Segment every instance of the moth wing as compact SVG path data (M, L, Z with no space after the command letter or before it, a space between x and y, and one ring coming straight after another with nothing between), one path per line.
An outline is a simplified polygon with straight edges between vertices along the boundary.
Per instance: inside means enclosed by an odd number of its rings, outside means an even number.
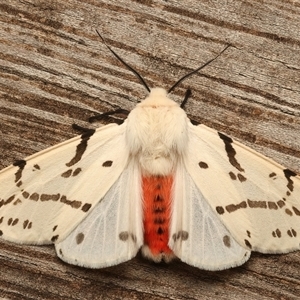
M169 246L173 251L175 255L188 264L207 270L221 270L238 266L242 264L249 259L251 252L239 245L210 206L201 192L183 166L179 165L176 174L174 184L174 190L173 209L171 223L171 230Z
M236 241L242 246L252 250L267 253L283 253L299 249L300 233L300 176L264 156L224 135L213 130L203 125L195 126L190 124L189 135L189 142L186 155L184 157L184 163L188 172L198 188L213 210L218 216Z
M123 171L127 163L128 157L124 133L126 124L120 126L113 124L102 127L96 130L89 130L80 136L76 137L28 157L28 158L6 168L0 172L0 233L4 239L15 242L33 244L44 244L62 240L82 221L107 192Z
M130 163L127 167L105 195L96 205L92 212L61 242L55 245L58 256L63 260L69 263L86 267L97 268L106 267L126 261L134 257L143 243L142 220L141 182L139 168L132 159Z

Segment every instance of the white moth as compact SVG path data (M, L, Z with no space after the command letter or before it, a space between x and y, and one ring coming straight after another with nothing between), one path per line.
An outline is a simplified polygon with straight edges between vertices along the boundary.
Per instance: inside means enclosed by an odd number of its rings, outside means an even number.
M299 249L300 235L300 176L223 134L203 125L193 126L182 107L167 97L167 91L156 87L150 91L149 96L132 110L123 124L106 125L96 130L87 130L81 135L14 163L0 172L0 235L6 240L19 243L40 245L54 243L58 256L66 262L85 267L98 268L110 266L129 260L141 249L144 256L157 261L169 261L175 256L189 264L206 270L220 270L241 265L249 259L251 251L267 253L284 253Z

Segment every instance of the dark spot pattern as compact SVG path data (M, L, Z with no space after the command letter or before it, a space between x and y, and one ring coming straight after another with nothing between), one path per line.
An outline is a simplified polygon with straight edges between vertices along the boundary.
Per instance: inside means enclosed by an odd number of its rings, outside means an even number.
M251 233L248 229L246 232L248 237L251 238Z
M159 217L155 217L153 221L155 225L156 224L163 224L167 221L165 220L167 219ZM159 211L163 211L163 209L159 209ZM159 213L156 209L156 213L159 214L160 212Z
M279 208L283 208L281 207L285 206L285 202L283 200L279 200L278 202L277 200L277 204Z
M18 223L19 219L18 218L14 219L13 218L9 218L8 222L6 223L10 226L14 226Z
M38 193L34 193L30 195L29 199L34 201L38 201L39 199L39 194Z
M268 201L267 204L268 204L268 208L271 209L277 210L278 208L277 204L276 203L272 201Z
M65 178L69 178L70 177L72 173L72 169L70 169L61 174L61 177Z
M276 176L278 175L274 172L273 172L269 174L269 177L274 179L273 180L277 179Z
M59 193L57 194L41 194L40 199L42 201L58 201L60 199L60 195Z
M203 169L207 169L208 168L208 164L202 161L200 162L199 163L199 167Z
M84 234L82 233L78 233L80 234L77 234L76 238L76 242L77 244L81 244L83 242L84 238Z
M87 148L88 142L88 141L90 138L95 132L95 130L93 129L89 129L81 135L81 140L79 144L77 145L75 155L70 161L71 162L66 163L66 167L70 167L80 161L83 155Z
M22 195L26 200L28 198L30 194L26 191L24 191L23 193L22 191Z
M73 173L72 176L74 177L78 175L82 170L81 168L76 168Z
M217 213L221 215L222 213L223 215L225 211L223 207L221 206L217 206L216 209Z
M16 195L13 195L11 196L7 199L6 200L2 199L0 202L0 208L3 206L8 204L12 202L13 200L14 202L15 196Z
M292 192L294 188L293 181L291 179L292 176L295 176L298 175L294 172L288 169L284 169L283 171L286 178L288 182L287 186L290 191Z
M18 171L15 174L15 183L16 183L21 179L22 175L22 173L26 165L26 161L24 160L18 160L13 163L14 166L19 167Z
M297 236L297 232L293 229L289 230L288 229L287 234L291 237L296 237Z
M187 240L189 236L189 235L187 231L178 231L177 234L175 232L172 237L174 241L174 242L180 239L183 241Z
M245 182L247 180L246 177L245 177L241 174L239 172L237 176L240 182Z
M252 249L252 246L250 242L246 239L244 241L246 246L250 249Z
M246 208L247 206L247 205L246 201L242 201L241 203L237 204L231 204L226 206L225 208L227 211L227 212L231 213L237 210L242 208Z
M3 231L1 229L0 231L0 236L4 235L3 234Z
M129 233L126 231L122 232L119 234L119 239L122 241L127 241L129 237Z
M60 235L56 235L52 237L51 240L54 244L57 240L58 240L59 236Z
M23 229L27 229L25 228L30 229L32 228L32 221L31 223L28 219L24 221L23 224Z
M53 232L57 229L58 225L55 225L52 230L53 230Z
M251 200L247 199L247 202L250 208L261 208L266 209L267 207L267 205L266 201L259 201Z
M13 205L17 205L22 203L21 199L18 198L13 204Z
M230 170L229 175L232 180L236 180L237 178L235 174L231 171Z
M92 205L88 203L86 203L82 206L81 210L82 208L82 211L86 212L90 209Z
M286 214L290 216L294 215L293 214L291 210L287 208L286 207L285 212Z
M277 228L276 230L272 232L272 236L275 238L276 237L281 238L282 234L280 230Z
M83 170L81 168L77 168L73 171L74 170L70 169L61 174L61 177L65 178L69 178L71 176L75 177L76 176Z
M121 241L125 241L129 240L130 237L132 241L136 243L137 239L136 235L132 234L134 233L129 233L128 231L124 231L119 233L119 238Z
M233 141L230 137L227 136L222 133L218 132L219 137L222 139L225 145L225 150L227 154L230 164L234 167L241 172L244 172L244 170L241 166L237 160L235 156L236 154L236 152L232 145Z
M62 197L61 195L60 202L70 206L73 208L76 208L77 209L81 207L82 203L81 201L73 200L66 199L68 198L64 195Z
M111 167L113 163L113 161L109 160L107 161L106 161L101 165L104 167Z
M297 208L293 206L292 208L294 212L297 216L300 216L300 212Z
M165 231L161 228L163 227L158 227L157 232L158 235L162 235L164 232Z
M223 242L226 247L229 248L231 247L231 241L229 236L227 235L226 234L223 238Z

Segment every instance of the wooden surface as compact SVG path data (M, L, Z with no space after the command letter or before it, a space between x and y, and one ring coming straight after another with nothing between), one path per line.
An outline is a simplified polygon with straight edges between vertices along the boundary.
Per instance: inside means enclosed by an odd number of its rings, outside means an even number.
M114 58L95 33L95 28L100 31L115 51L143 75L151 87L158 86L169 88L178 78L215 56L228 43L233 45L223 55L203 70L182 83L172 94L173 99L180 102L187 87L191 87L193 94L186 107L189 117L227 134L300 173L300 75L299 0L227 1L216 0L204 1L190 0L184 1L168 0L118 1L74 0L34 1L0 0L0 167L74 136L76 132L70 127L73 122L87 127L86 119L97 113L119 108L132 109L147 93L136 77ZM138 257L121 265L100 270L90 270L65 264L56 257L53 246L34 247L16 245L0 240L0 298L11 299L256 299L298 299L300 294L300 252L284 255L264 255L253 253L248 263L238 268L219 272L207 272L185 265L179 261L169 264L155 264Z

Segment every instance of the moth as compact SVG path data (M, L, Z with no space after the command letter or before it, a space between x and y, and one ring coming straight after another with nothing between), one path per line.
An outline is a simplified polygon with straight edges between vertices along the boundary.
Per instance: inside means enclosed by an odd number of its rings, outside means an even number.
M120 58L108 45L110 51L138 76L149 92L148 97L137 105L122 124L111 124L96 129L85 129L81 135L16 162L0 172L0 234L3 239L18 243L39 245L54 243L58 257L68 263L91 268L102 268L122 263L134 257L140 249L144 256L156 262L169 261L176 257L188 264L205 270L219 270L239 266L248 260L252 251L267 253L284 253L299 249L300 233L300 177L295 173L225 135L203 125L193 125L182 108L189 94L189 89L181 106L168 97L168 93L162 88L149 89L143 78ZM169 91L188 76L198 71L216 58L181 78Z

